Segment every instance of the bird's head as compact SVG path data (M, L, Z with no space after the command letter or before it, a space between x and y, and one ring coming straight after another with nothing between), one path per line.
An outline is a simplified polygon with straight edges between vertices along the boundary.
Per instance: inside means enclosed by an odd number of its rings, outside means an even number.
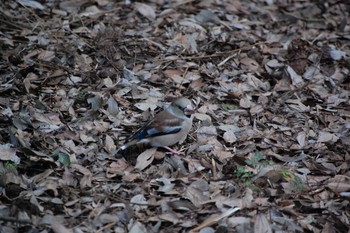
M194 109L190 100L186 98L178 98L171 104L174 106L178 108L187 116L189 116L194 113L195 109Z

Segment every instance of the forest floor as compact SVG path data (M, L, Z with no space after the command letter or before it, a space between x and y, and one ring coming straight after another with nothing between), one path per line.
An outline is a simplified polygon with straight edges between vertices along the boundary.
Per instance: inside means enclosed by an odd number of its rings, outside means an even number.
M150 0L141 2L104 0L52 1L19 0L0 2L0 232L53 232L57 233L84 232L203 232L259 232L350 232L350 31L349 20L350 4L346 1L251 0L247 1ZM193 127L185 142L172 148L183 149L185 155L169 154L160 149L138 147L128 150L122 157L113 153L135 131L178 95L190 98L196 107Z

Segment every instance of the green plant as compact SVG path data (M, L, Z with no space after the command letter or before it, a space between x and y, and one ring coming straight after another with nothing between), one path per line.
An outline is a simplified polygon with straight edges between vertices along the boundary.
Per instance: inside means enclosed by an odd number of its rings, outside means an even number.
M13 172L17 170L17 164L11 161L6 161L4 164L4 168L9 172Z
M245 160L246 163L251 166L255 168L257 168L261 167L266 166L273 161L265 161L263 156L261 152L259 151L257 151L252 157L251 159L247 160Z
M71 165L69 164L71 163L69 155L65 152L58 149L56 149L56 150L52 152L51 156L56 159L65 166Z
M250 186L252 183L252 179L254 175L253 172L249 171L246 170L245 166L238 166L236 172L237 177L239 178L241 182L243 182L246 186Z
M223 110L226 111L239 109L238 108L236 104L225 104L225 103L221 105Z
M251 157L253 158L245 160L246 164L251 167L258 170L262 167L269 166L267 165L271 166L274 164L272 160L266 161L263 155L260 151L258 151ZM250 186L251 185L253 181L252 180L254 176L254 173L251 171L247 171L246 167L244 166L238 166L236 172L237 177L239 178L241 182L243 182L246 186Z
M291 185L294 191L299 192L305 189L304 184L301 178L297 176L294 176L293 179L290 180Z
M283 177L284 178L288 180L291 180L289 179L295 176L289 171L283 169L282 168L281 173Z

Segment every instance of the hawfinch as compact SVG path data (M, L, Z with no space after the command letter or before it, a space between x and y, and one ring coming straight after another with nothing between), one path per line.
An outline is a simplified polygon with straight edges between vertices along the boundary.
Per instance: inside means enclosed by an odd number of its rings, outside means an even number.
M119 150L124 150L133 145L138 144L148 144L154 147L162 147L174 153L178 153L170 148L168 147L179 142L183 142L186 138L192 126L192 118L191 114L194 113L194 108L193 108L190 100L186 98L179 98L174 100L170 106L162 111L155 115L155 117L146 124L130 137L129 142L122 146Z

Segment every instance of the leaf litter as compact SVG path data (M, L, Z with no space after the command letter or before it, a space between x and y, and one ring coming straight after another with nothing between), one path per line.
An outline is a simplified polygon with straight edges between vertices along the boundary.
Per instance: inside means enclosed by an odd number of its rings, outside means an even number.
M347 22L348 14L344 9L350 5L343 1L314 2L310 1L292 1L288 4L280 1L147 1L143 2L99 0L95 1L55 1L43 2L22 0L1 3L0 116L0 228L5 232L181 232L347 232L350 228L349 197L350 187L349 160L350 131L349 28ZM136 129L167 105L175 96L186 96L193 100L197 109L192 130L184 144L173 146L184 151L186 155L172 155L161 149L142 147L132 149L122 156L113 154Z

